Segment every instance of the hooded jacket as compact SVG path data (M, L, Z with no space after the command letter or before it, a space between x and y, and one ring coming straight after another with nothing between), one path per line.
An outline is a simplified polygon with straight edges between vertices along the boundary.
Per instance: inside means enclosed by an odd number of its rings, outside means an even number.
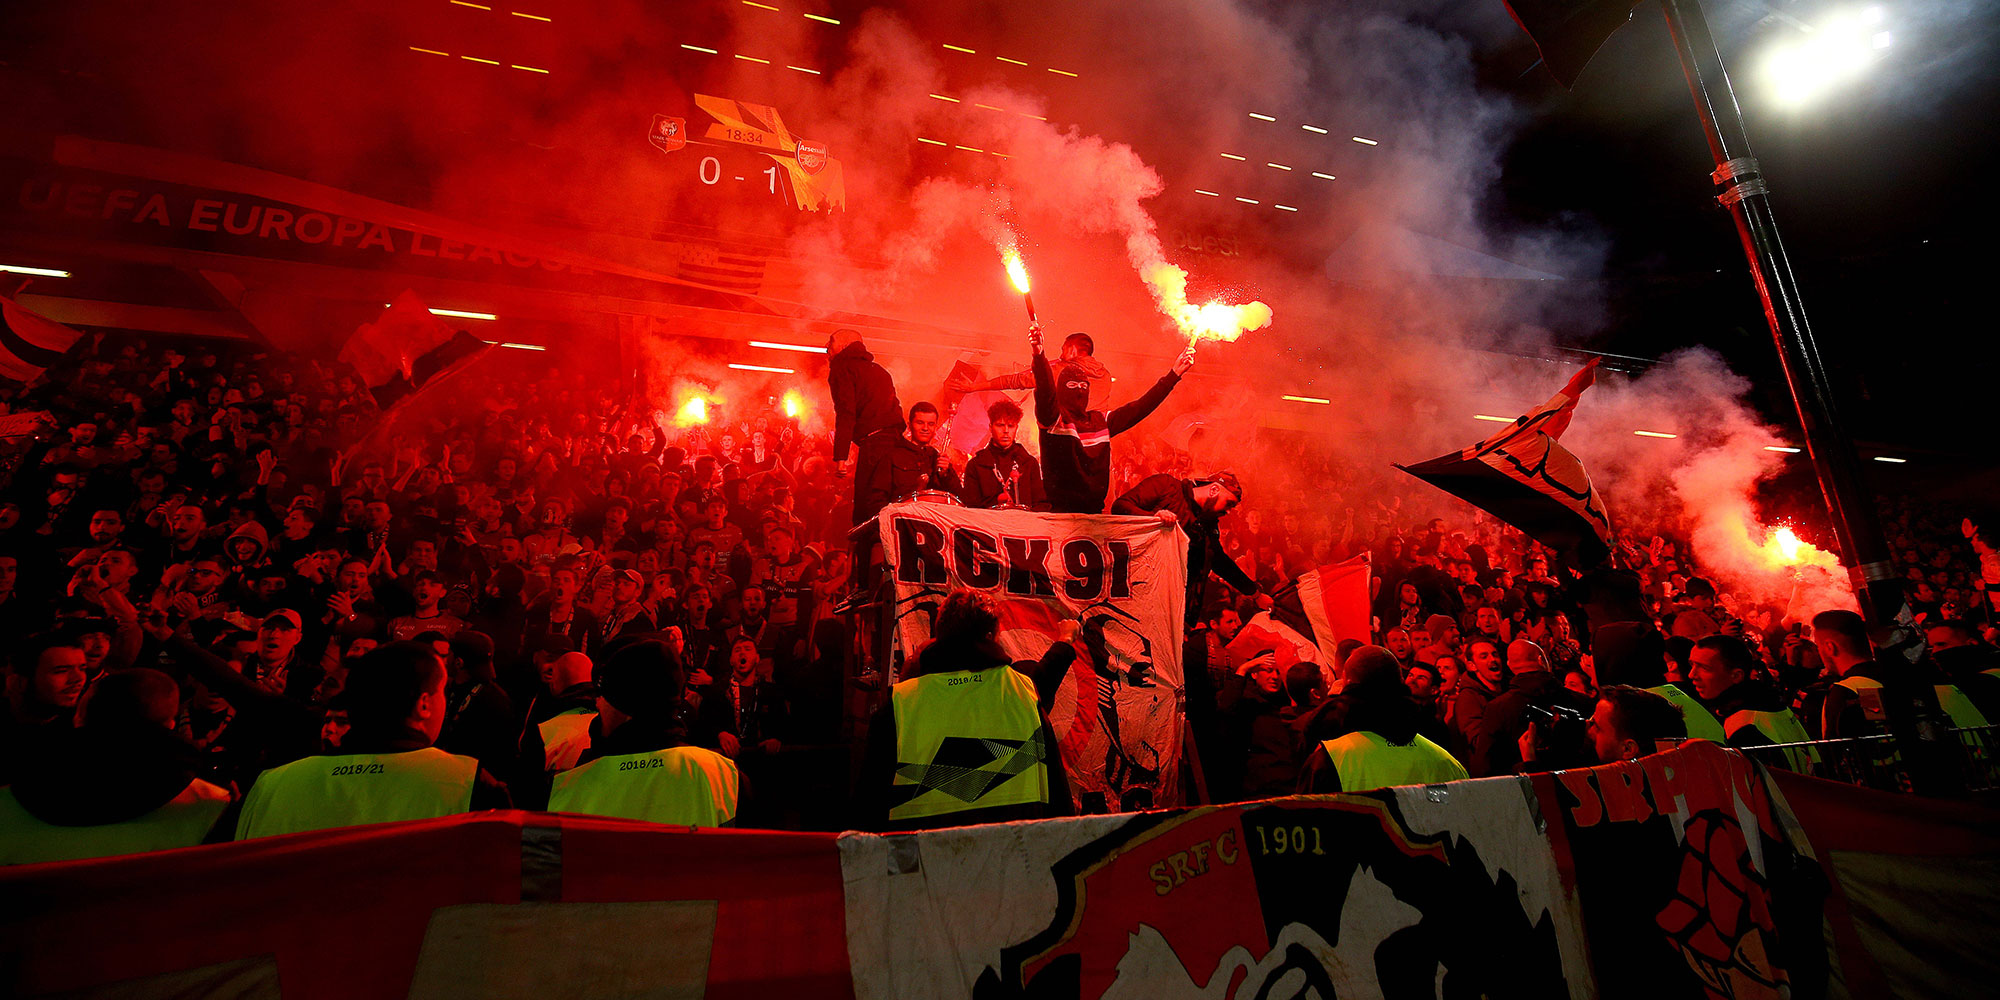
M270 547L268 533L261 523L253 519L248 521L230 535L224 544L223 550L234 566L245 569L264 565ZM238 539L248 539L256 544L257 549L250 557L240 560L235 559L231 543Z
M903 415L892 377L878 364L860 341L856 340L838 349L830 360L828 382L835 413L834 456L837 461L846 460L850 445L882 431L900 431L903 426Z
M1092 357L1065 362L1059 374L1046 357L1038 354L1032 363L1035 379L1035 415L1039 429L1045 489L1053 511L1061 513L1103 513L1110 482L1110 439L1136 425L1160 405L1181 378L1169 370L1145 394L1108 412L1088 409L1090 371L1101 369Z

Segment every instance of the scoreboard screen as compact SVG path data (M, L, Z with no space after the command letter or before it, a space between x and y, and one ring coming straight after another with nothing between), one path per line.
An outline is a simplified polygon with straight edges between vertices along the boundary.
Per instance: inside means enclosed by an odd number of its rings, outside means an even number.
M697 214L729 214L732 218L773 216L768 221L779 226L799 212L828 212L846 209L843 163L823 144L793 133L774 107L697 93L693 112L688 115L654 114L647 140L668 157L675 184L685 190L717 194L721 197L684 199L683 206L709 204L717 207Z

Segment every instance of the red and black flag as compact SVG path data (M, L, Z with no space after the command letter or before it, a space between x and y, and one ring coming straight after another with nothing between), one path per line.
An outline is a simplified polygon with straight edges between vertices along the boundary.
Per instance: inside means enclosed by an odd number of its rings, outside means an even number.
M368 385L379 408L386 413L428 387L443 381L490 351L493 346L463 330L456 331L429 312L415 293L406 290L378 319L357 329L343 347L338 358L351 365Z
M26 383L31 382L64 356L82 336L81 332L30 312L10 297L0 296L0 378Z
M1589 60L1616 29L1626 23L1637 0L1508 0L1507 5L1514 18L1535 42L1545 64L1565 88L1572 87Z
M1605 509L1580 461L1558 443L1584 390L1594 383L1596 364L1594 359L1553 397L1479 444L1415 465L1397 467L1488 512L1543 543L1574 556L1581 567L1594 566L1609 555L1613 533Z

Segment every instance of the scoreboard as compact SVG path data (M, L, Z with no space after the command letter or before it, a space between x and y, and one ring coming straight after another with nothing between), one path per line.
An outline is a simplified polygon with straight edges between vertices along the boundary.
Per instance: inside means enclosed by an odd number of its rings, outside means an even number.
M679 186L721 195L719 199L695 198L693 203L717 202L733 207L732 216L765 217L779 226L799 212L828 212L846 209L844 165L827 145L793 133L775 107L696 93L694 109L687 115L654 114L647 140L669 159L670 175Z

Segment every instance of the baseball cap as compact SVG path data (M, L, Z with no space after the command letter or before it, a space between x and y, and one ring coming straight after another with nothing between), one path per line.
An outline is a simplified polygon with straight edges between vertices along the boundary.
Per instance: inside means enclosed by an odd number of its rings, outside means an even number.
M302 620L298 612L288 609L278 609L265 617L261 623L264 628L284 627L294 630L302 630Z

